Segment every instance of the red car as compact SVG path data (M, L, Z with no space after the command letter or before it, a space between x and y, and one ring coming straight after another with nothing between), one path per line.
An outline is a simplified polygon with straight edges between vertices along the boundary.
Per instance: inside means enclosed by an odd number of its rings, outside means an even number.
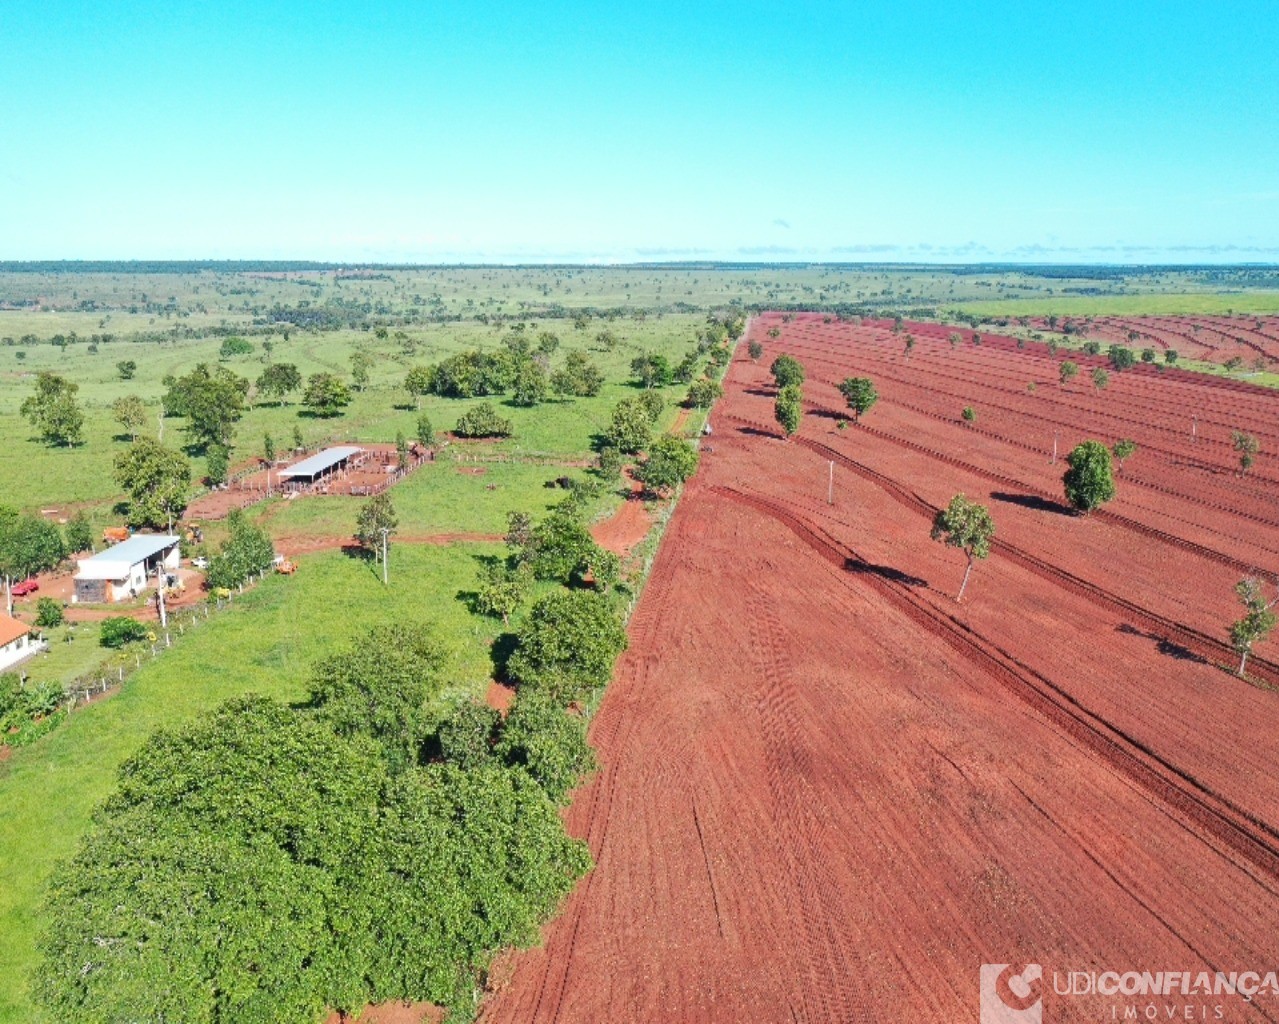
M34 578L30 578L12 586L12 595L15 597L22 597L37 591L39 588L38 580Z

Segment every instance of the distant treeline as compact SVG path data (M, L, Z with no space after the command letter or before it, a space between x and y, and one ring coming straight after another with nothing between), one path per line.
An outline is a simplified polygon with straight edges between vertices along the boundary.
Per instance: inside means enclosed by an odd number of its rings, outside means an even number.
M1150 264L982 263L947 265L920 263L822 262L749 262L733 261L643 262L622 264L394 263L356 263L274 260L199 260L181 261L141 260L45 261L0 261L0 273L87 274L119 273L136 274L183 274L201 272L228 273L359 272L491 270L594 271L768 271L843 270L861 272L925 272L963 276L1016 273L1031 277L1110 280L1164 273L1175 273L1232 278L1258 276L1271 281L1279 272L1274 264Z

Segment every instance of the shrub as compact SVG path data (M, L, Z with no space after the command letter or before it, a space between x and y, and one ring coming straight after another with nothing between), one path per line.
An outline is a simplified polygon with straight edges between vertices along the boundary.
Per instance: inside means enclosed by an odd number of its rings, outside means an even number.
M62 606L55 598L43 597L37 601L37 613L35 621L35 625L41 628L51 628L62 624L64 620L64 614Z
M511 420L501 417L492 403L485 402L476 406L459 418L454 431L457 436L469 438L508 437L513 433L513 425Z
M99 641L102 646L114 649L118 649L130 643L145 639L148 634L148 627L133 618L125 616L103 618L99 627Z

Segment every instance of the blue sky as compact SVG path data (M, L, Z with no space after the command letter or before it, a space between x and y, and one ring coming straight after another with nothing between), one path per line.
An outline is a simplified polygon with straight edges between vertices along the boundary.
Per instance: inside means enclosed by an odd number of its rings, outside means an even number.
M1274 2L917 3L551 3L113 2L0 3L0 258L292 258L427 261L706 259L1216 261L1279 261L1279 11Z

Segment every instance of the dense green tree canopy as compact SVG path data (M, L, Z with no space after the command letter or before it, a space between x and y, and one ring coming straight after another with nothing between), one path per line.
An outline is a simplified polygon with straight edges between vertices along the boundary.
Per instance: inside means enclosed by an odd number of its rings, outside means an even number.
M282 403L286 396L302 388L302 377L297 367L290 363L276 363L267 367L258 378L256 387L260 393Z
M518 636L516 648L507 665L508 675L522 686L545 692L563 704L582 697L609 680L616 657L627 647L626 631L606 597L589 590L552 592L535 604Z
M202 362L184 377L165 379L168 389L162 402L168 414L187 417L187 432L193 443L202 450L214 445L229 447L233 440L235 426L246 408L249 382L226 367L210 367Z
M552 374L550 380L551 389L558 395L586 397L598 395L604 384L603 374L585 353L575 350L567 353L563 367Z
M844 395L849 407L854 413L855 419L859 421L861 416L870 410L878 400L878 394L873 382L870 378L851 377L844 380L839 387L840 392Z
M800 362L788 354L782 354L775 359L771 365L770 370L779 389L783 388L789 385L801 385L805 379L805 370Z
M511 420L500 415L494 405L489 402L482 402L471 409L459 418L454 431L457 436L469 438L498 437L507 437L513 433L513 424Z
M614 411L604 436L606 445L628 454L634 454L648 447L652 437L652 420L646 407L637 398L627 398L619 402Z
M350 389L336 374L322 372L309 376L302 401L303 405L316 415L327 418L339 415L341 411L351 400Z
M646 458L636 467L635 475L645 486L646 490L654 494L662 494L673 490L690 477L696 469L698 461L697 451L686 440L665 433L650 445Z
M1063 477L1065 496L1073 507L1085 513L1112 499L1115 494L1111 452L1103 443L1090 440L1079 444L1067 457L1068 468Z
M20 408L21 414L28 419L46 443L51 445L70 446L80 444L83 440L84 415L76 399L80 386L50 371L41 371L37 376L35 392L23 401Z
M19 513L10 506L0 506L0 576L6 576L13 580L21 580L40 572L52 569L66 556L62 537L54 524L41 516Z
M151 438L143 436L114 458L115 480L127 493L129 504L127 519L131 526L167 528L180 516L187 504L191 478L191 464L182 453L168 448Z
M247 581L253 576L271 569L274 558L274 548L270 538L263 529L252 524L240 509L232 511L228 518L230 536L222 545L220 551L210 559L206 577L208 586L215 588L234 588Z

